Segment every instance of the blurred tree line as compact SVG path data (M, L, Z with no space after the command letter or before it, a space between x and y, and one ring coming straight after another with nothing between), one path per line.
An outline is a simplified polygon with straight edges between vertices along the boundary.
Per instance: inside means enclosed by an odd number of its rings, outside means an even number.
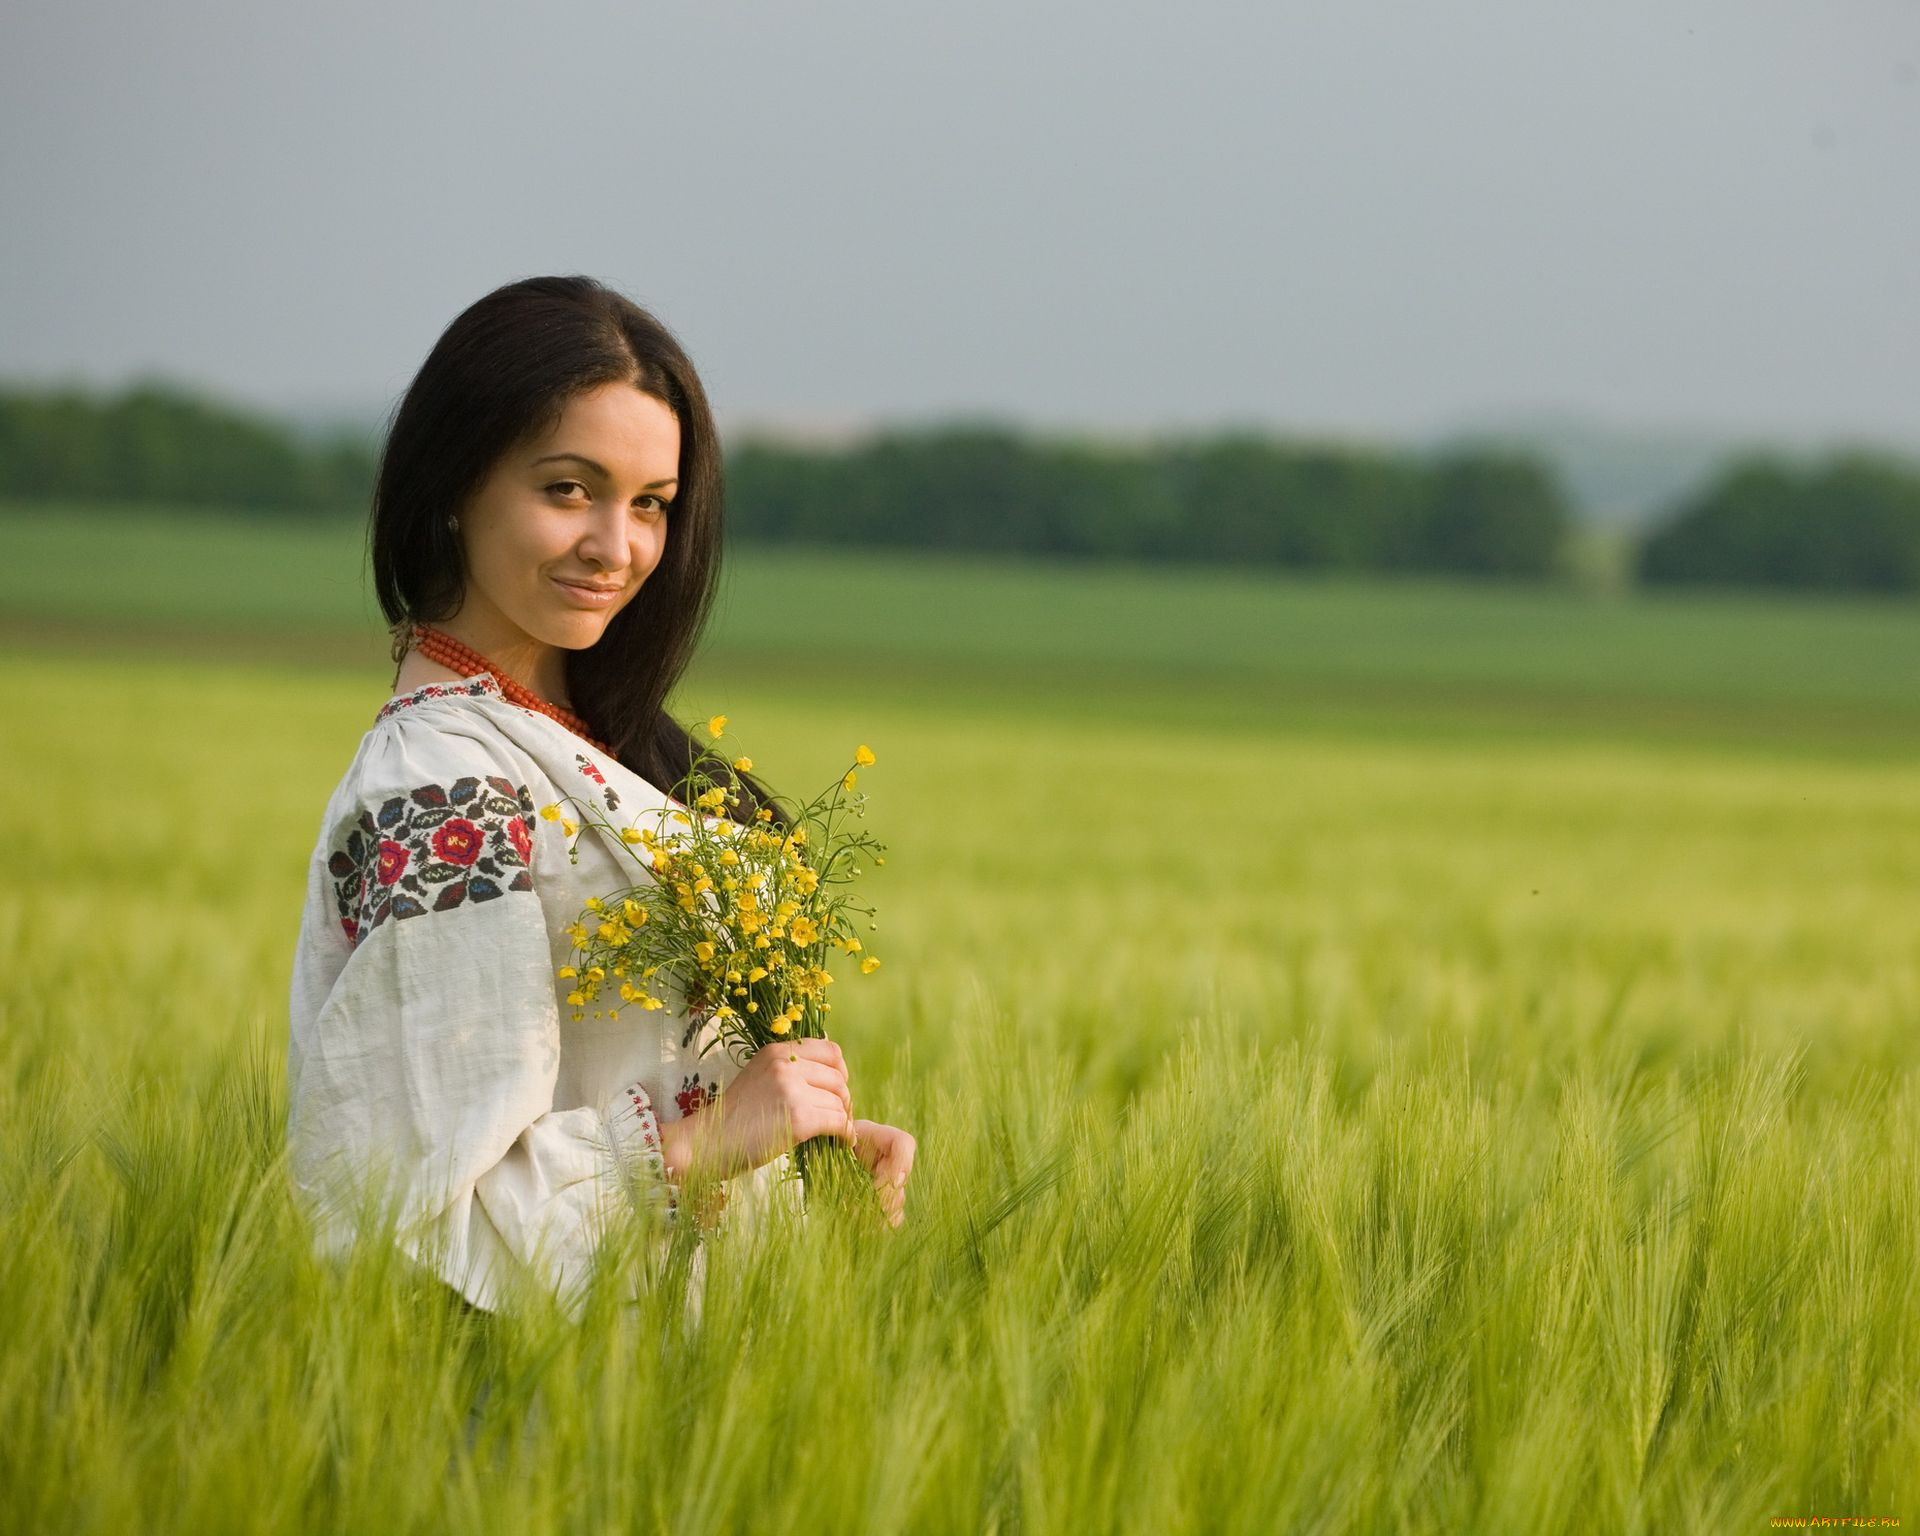
M1245 432L1169 441L1150 447L1032 437L995 424L890 430L852 447L830 449L746 439L728 454L729 518L741 537L761 542L822 542L1093 557L1150 557L1237 564L1360 571L1468 571L1526 578L1552 575L1574 518L1559 488L1543 465L1511 453L1467 450L1430 462L1382 451L1303 444Z
M1511 449L1463 445L1435 455L1286 439L1245 430L1162 440L1148 446L1026 434L1000 423L969 422L888 430L836 448L745 436L727 449L729 522L736 537L751 543L836 544L1106 558L1147 558L1326 571L1461 573L1550 580L1563 573L1575 518L1557 478L1541 459ZM161 382L143 381L116 395L0 388L0 498L137 501L279 513L351 513L368 505L378 444L347 430L320 439ZM1804 468L1761 455L1734 459L1714 482L1670 510L1635 551L1640 581L1920 591L1920 466L1856 449Z
M1691 583L1890 592L1920 592L1920 466L1876 451L1846 450L1800 468L1776 456L1757 454L1734 460L1710 485L1686 500L1639 545L1636 574L1643 583Z
M278 512L326 512L367 505L373 482L374 450L356 434L342 432L330 440L309 443L277 421L213 402L160 381L140 381L120 393L100 396L78 389L0 389L0 496L159 503Z

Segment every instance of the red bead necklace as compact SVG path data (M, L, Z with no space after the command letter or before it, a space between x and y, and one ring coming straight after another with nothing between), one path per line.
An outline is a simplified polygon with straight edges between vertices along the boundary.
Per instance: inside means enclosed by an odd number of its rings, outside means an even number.
M489 674L497 681L503 694L510 702L545 715L610 756L616 756L611 747L593 736L584 717L546 701L505 673L488 659L445 632L426 624L415 624L412 630L412 644L427 658L467 677Z

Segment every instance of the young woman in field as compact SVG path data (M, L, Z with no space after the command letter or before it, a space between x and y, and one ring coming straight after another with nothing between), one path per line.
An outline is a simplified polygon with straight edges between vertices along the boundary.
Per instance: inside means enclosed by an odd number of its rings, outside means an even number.
M354 1192L372 1170L396 1180L404 1246L476 1306L491 1308L506 1271L533 1272L561 1291L583 1279L601 1223L633 1189L666 1220L722 1221L728 1184L756 1199L791 1190L789 1149L816 1133L850 1141L872 1175L890 1220L898 1226L916 1145L904 1130L854 1117L849 1072L837 1042L797 1038L735 1063L705 1024L671 1008L573 1022L560 977L584 902L637 878L630 850L583 832L570 859L566 825L535 813L565 796L590 797L615 825L674 805L667 794L701 749L662 706L693 651L717 587L723 532L720 449L703 388L681 347L656 318L583 276L509 283L472 305L442 334L398 407L380 465L369 536L377 594L395 636L396 681L326 807L312 860L291 988L289 1137L296 1180L330 1250L352 1241ZM788 814L743 773L739 821L766 804L782 827ZM697 1186L717 1197L685 1209L681 1190Z

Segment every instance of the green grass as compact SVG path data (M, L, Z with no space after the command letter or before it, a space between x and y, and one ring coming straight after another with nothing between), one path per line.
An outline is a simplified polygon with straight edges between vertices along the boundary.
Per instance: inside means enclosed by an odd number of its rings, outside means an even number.
M1772 1515L1910 1514L1920 1465L1920 903L1920 782L1912 772L1911 610L1717 601L1596 605L1538 593L1320 586L1170 572L1096 575L771 554L738 561L724 630L677 702L689 719L718 710L775 785L821 782L860 739L875 746L870 825L890 844L870 947L887 961L836 1010L860 1113L907 1126L921 1141L905 1229L886 1233L830 1220L715 1237L697 1326L666 1275L625 1315L603 1295L578 1326L534 1309L476 1333L370 1247L340 1273L309 1258L280 1162L287 969L320 811L390 675L334 615L200 603L72 646L73 605L11 609L0 760L16 809L0 906L0 1211L0 1423L0 1526L28 1530L420 1530L1645 1532L1762 1529Z

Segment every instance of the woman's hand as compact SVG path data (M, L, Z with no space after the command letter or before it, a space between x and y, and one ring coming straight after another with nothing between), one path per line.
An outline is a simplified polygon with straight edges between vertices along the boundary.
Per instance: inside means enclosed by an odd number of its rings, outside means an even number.
M916 1141L910 1134L898 1128L864 1119L852 1121L855 1134L854 1150L871 1174L890 1224L897 1228L904 1220L905 1186L915 1157Z
M758 1049L714 1101L704 1108L660 1127L668 1176L680 1183L690 1179L726 1179L768 1163L800 1142L820 1134L851 1141L855 1134L845 1062L838 1044L824 1037L776 1040Z

